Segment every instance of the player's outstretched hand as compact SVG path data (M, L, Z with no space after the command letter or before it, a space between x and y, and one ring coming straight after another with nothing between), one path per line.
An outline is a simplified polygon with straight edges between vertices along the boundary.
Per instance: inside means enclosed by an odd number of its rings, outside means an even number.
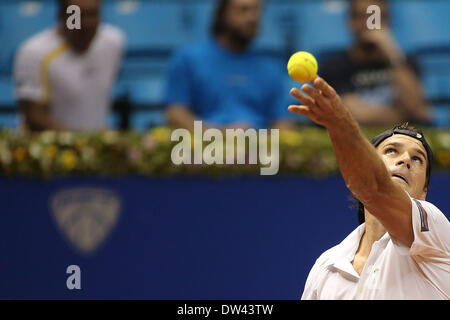
M352 116L346 107L345 107L336 91L323 79L321 77L317 76L313 81L315 88L305 83L301 88L308 96L304 94L296 88L292 88L290 92L291 95L302 103L302 105L291 105L287 108L289 112L301 114L306 116L316 123L325 127L328 128L333 125L345 125L346 122L352 120Z

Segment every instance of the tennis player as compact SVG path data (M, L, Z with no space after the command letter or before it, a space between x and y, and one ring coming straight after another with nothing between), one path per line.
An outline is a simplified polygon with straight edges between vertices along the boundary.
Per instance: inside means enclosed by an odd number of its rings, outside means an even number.
M429 186L432 158L432 151L421 132L406 125L389 130L374 138L371 144L363 135L357 123L334 90L324 79L317 77L313 80L314 87L305 83L302 87L302 92L294 87L291 91L291 95L300 101L303 105L290 105L288 111L304 115L327 129L334 148L339 167L347 186L356 199L360 201L360 225L339 244L323 253L316 261L307 279L302 299L450 299L450 223L443 213L433 204L425 200Z

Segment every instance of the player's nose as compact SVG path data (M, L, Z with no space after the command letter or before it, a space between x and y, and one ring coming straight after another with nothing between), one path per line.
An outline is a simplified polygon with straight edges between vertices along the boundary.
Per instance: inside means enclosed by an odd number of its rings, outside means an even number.
M409 155L410 154L406 152L402 154L396 159L396 166L401 166L403 165L407 167L407 169L410 169L411 167L411 162L412 164L411 156Z

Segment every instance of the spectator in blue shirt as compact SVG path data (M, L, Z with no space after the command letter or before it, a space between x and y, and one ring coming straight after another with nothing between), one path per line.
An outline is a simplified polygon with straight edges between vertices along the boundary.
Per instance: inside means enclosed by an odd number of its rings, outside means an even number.
M166 112L169 124L174 127L192 129L194 120L203 120L203 127L232 128L266 128L270 127L283 128L291 126L287 109L289 98L285 93L283 85L284 66L273 59L253 51L250 44L258 33L262 7L262 0L220 0L217 8L215 20L212 29L213 37L204 42L188 46L175 53L169 67L166 100L167 107Z

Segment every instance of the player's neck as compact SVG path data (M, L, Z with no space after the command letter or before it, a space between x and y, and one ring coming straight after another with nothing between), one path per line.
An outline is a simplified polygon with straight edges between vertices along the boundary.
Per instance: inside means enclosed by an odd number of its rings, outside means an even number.
M374 242L379 240L386 232L385 227L376 218L366 211L365 214L365 232L361 239L360 244L360 249L357 250L362 252L359 253L368 256L371 248Z

